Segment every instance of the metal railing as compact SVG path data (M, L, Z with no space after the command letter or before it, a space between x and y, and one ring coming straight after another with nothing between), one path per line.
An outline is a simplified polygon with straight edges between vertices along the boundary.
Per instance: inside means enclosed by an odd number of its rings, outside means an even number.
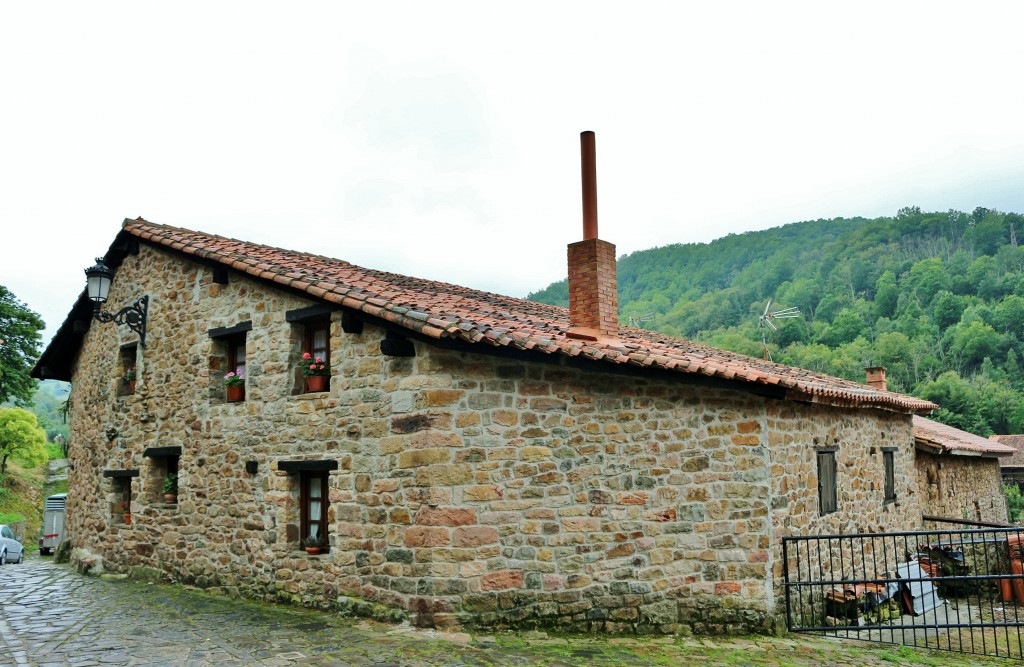
M935 530L893 533L783 537L783 564L787 625L790 631L824 633L856 639L1002 657L1024 659L1024 528L1010 527L967 530Z

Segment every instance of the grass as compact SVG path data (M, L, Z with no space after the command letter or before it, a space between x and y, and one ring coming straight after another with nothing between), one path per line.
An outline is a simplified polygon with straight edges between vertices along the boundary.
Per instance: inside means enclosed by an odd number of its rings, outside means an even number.
M43 504L43 486L47 473L47 466L43 465L35 468L23 468L18 461L9 461L6 474L0 475L0 523L20 525L16 530L22 538L24 546L31 551L37 548L39 530L42 522Z

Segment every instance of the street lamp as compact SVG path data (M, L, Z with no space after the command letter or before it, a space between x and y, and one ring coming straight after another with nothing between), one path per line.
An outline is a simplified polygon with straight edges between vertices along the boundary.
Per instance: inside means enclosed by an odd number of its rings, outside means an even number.
M102 257L96 259L96 265L86 269L88 298L94 302L94 318L100 322L114 322L118 324L127 324L131 330L139 335L141 345L145 346L146 319L148 308L148 295L140 298L133 304L125 307L113 314L102 311L102 306L107 300L111 283L114 273L109 267L104 264Z

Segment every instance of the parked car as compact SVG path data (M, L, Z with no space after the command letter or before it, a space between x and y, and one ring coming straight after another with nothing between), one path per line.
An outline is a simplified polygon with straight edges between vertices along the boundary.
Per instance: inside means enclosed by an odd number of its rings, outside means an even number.
M6 525L0 525L0 565L4 565L8 562L15 563L22 563L25 557L24 548L10 527Z

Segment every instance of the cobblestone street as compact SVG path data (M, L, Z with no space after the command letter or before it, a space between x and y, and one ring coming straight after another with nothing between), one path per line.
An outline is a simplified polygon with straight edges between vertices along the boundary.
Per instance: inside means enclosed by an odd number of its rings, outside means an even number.
M1007 665L1015 663L944 653L931 653L896 647L848 643L814 638L653 638L549 637L542 632L480 636L438 633L338 617L329 614L209 595L176 587L134 581L85 577L44 557L32 556L24 564L0 566L0 665L66 666L87 667L102 665L174 666L295 665L456 666L687 665L698 661L706 666L731 665L834 665L865 666L901 664L954 665Z

